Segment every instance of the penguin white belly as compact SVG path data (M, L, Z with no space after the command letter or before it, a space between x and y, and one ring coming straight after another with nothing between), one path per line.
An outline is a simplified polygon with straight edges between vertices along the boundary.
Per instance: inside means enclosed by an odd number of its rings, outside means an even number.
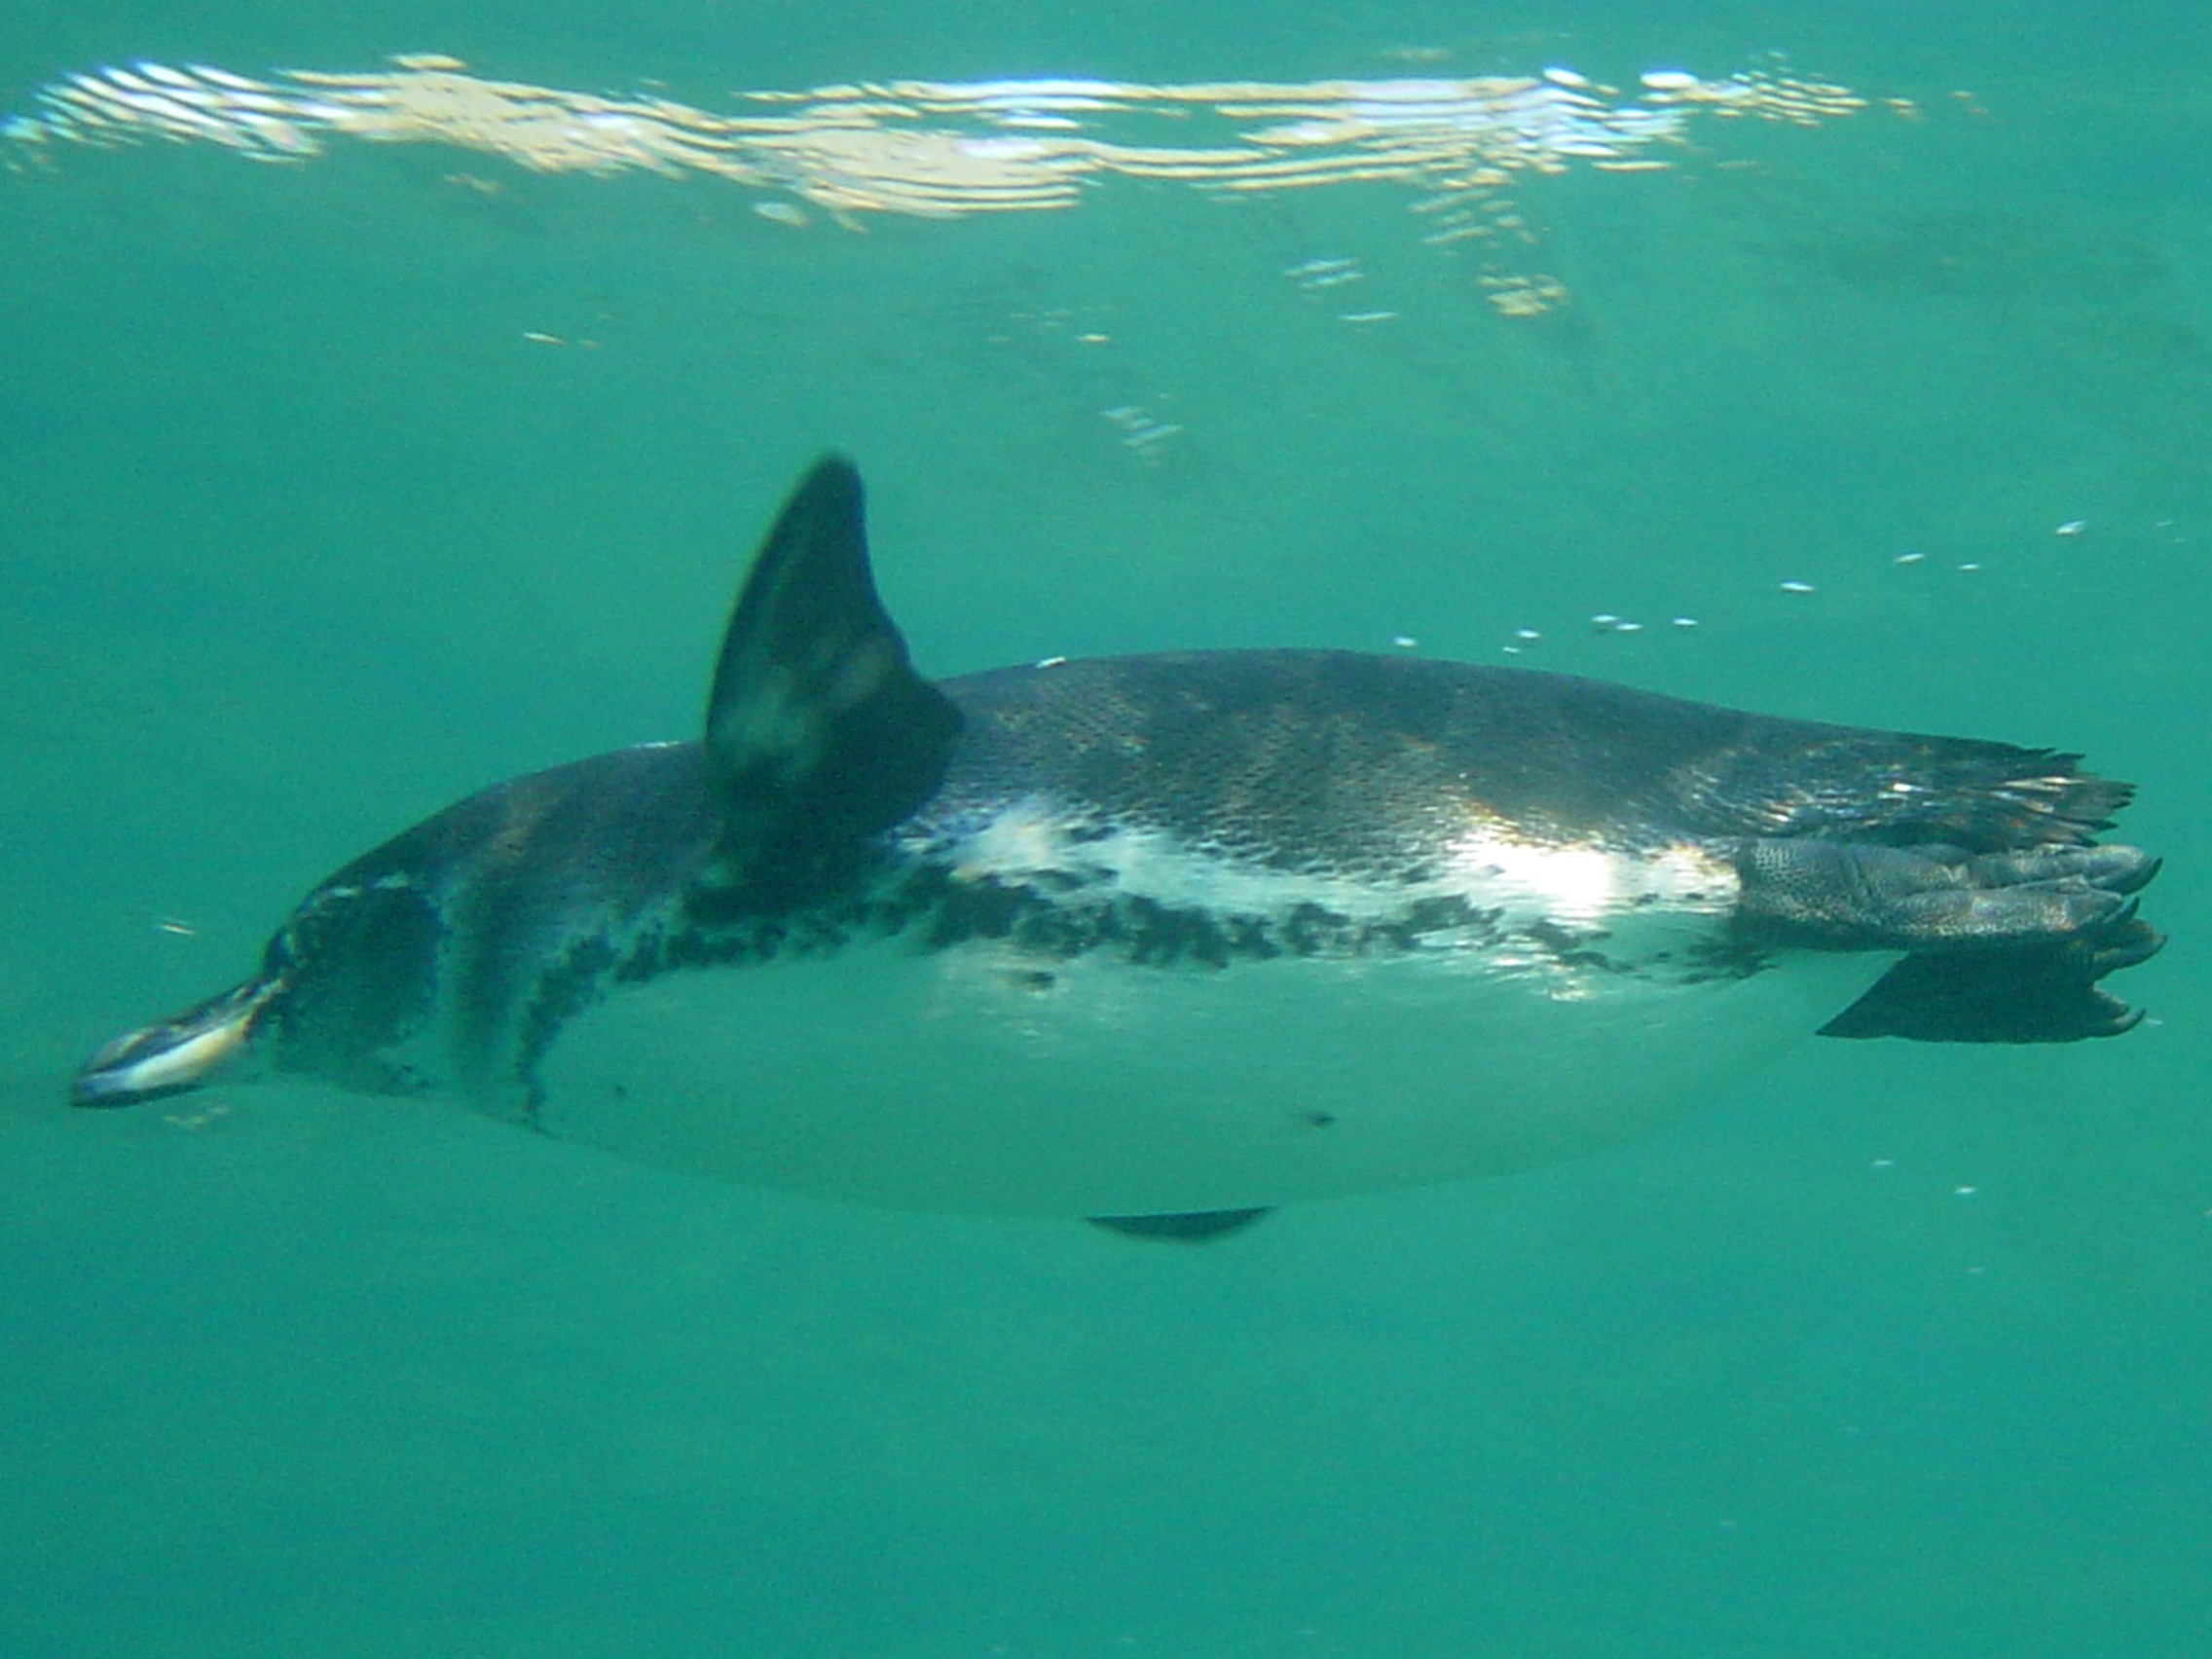
M680 1170L903 1207L1060 1215L1218 1210L1444 1181L1558 1161L1636 1137L1710 1102L1714 1092L1850 1006L1897 958L1891 953L1785 953L1748 977L1668 982L1480 951L1423 950L1383 957L1242 961L1228 969L1141 967L1096 954L1050 964L992 942L926 953L883 941L818 959L666 975L575 1015L540 1063L536 1124L549 1133Z

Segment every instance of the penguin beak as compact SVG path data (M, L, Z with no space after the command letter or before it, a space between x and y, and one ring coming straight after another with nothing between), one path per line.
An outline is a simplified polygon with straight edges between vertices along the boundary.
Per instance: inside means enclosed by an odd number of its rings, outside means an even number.
M239 986L158 1024L128 1032L100 1049L80 1069L70 1085L71 1104L92 1107L123 1106L180 1093L194 1088L248 1045L259 1014L284 985L278 977Z

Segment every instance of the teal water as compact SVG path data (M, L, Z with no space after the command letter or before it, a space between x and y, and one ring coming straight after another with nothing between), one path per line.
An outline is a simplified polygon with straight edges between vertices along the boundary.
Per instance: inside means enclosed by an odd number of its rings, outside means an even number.
M2212 575L2212 166L2200 10L1798 5L1038 8L362 7L340 17L240 2L203 10L16 6L0 23L0 112L59 72L134 59L365 70L390 51L452 52L491 76L604 91L659 79L685 100L862 78L1077 74L1165 81L1752 67L1776 51L1878 101L1819 128L1713 124L1668 172L1521 179L1527 263L1572 296L1539 316L1502 316L1386 182L1237 198L1120 178L1068 211L786 226L719 179L542 174L446 148L341 146L296 168L155 142L0 178L0 1607L4 1659L230 1655L1541 1656L2199 1654L2212 1628L2212 1166L2205 1123ZM730 585L767 509L808 456L834 443L868 470L881 578L926 670L1172 645L1307 643L1490 659L1531 627L1522 661L1784 713L2064 745L2143 787L2126 832L2170 860L2150 903L2172 947L2115 986L2157 1020L2120 1042L2043 1051L1810 1044L1671 1135L1527 1176L1310 1206L1204 1251L1144 1247L1077 1226L876 1213L668 1177L427 1106L266 1087L127 1114L66 1113L62 1080L96 1041L235 977L304 888L378 837L497 776L690 726ZM1356 308L1282 275L1316 257L1361 262ZM1133 406L1183 429L1137 450L1104 411Z

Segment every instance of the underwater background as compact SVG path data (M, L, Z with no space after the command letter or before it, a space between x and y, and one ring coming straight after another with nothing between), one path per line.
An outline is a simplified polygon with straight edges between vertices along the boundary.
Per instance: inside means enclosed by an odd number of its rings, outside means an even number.
M2212 1645L2212 1166L2206 1116L2212 697L2212 18L2194 4L1258 4L368 5L17 1L1 17L0 325L0 1659L584 1655L1204 1656L2195 1655ZM1677 1131L1516 1177L1301 1207L1204 1249L1143 1244L1069 1224L880 1213L663 1175L436 1106L266 1085L103 1115L62 1107L67 1072L97 1042L238 978L295 898L356 851L496 777L693 727L732 584L782 490L827 446L866 469L880 582L927 673L1105 650L1300 643L1526 663L1790 715L2062 746L2142 788L2123 831L2169 861L2146 906L2173 943L2112 987L2154 1017L2121 1041L2021 1051L1809 1042ZM1259 192L1104 176L1069 206L944 216L865 211L700 172L544 169L456 144L328 141L285 166L191 141L97 146L35 120L55 77L137 61L371 73L394 54L448 54L484 77L728 110L737 90L1076 75L1153 85L1505 75L1818 77L1864 104L1810 121L1703 120L1639 153L1667 168L1530 167L1483 200L1485 236L1438 240L1420 181L1348 178Z

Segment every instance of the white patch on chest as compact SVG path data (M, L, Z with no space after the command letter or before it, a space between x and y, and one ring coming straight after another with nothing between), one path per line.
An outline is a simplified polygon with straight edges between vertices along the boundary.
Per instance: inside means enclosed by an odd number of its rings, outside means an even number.
M931 848L964 878L1024 882L1054 874L1103 882L1130 897L1221 914L1274 915L1310 903L1360 921L1382 920L1424 900L1458 897L1477 908L1501 911L1509 926L1544 922L1574 929L1610 926L1646 907L1715 917L1733 908L1741 886L1734 867L1689 840L1631 855L1587 844L1547 843L1515 836L1492 820L1470 819L1427 880L1387 885L1330 872L1282 869L1192 844L1160 830L1118 828L1102 835L1083 835L1080 818L1048 800L1034 799L1010 807L950 845Z
M1509 839L1491 829L1471 830L1453 844L1442 884L1480 903L1484 896L1513 911L1534 910L1553 923L1568 927L1601 927L1623 912L1655 904L1674 911L1716 916L1734 907L1741 885L1734 868L1690 842L1677 843L1632 857L1590 846L1542 845Z

